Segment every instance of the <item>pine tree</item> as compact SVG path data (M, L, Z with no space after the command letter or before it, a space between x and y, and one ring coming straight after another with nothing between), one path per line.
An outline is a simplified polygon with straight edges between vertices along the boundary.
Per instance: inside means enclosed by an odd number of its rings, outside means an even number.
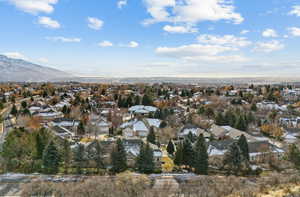
M97 141L95 141L96 145L95 143L95 156L93 158L96 164L97 171L99 174L100 169L104 167L104 166L102 158L102 152L100 143Z
M76 168L77 175L78 174L82 174L82 170L85 160L85 149L84 145L80 144L78 144L77 148L76 148L74 156L74 160Z
M250 158L249 153L249 149L246 137L242 134L239 139L237 143L238 143L238 145L240 148L244 157L249 161Z
M140 96L137 95L135 98L135 105L140 105Z
M129 107L133 106L133 102L131 94L129 97L128 95L126 102L126 106Z
M216 124L222 126L222 125L226 125L226 122L224 117L223 116L222 112L218 112L216 118Z
M64 140L63 143L63 152L62 156L63 154L64 173L67 174L68 174L69 169L71 160L71 153L70 142L69 144L68 140Z
M111 154L111 161L112 167L111 171L115 173L119 173L125 171L127 168L127 160L125 148L124 149L123 142L119 139L118 138L116 146L113 150Z
M187 138L190 142L194 143L197 139L197 136L195 135L190 131L187 136Z
M140 173L142 173L149 174L154 172L155 166L154 160L153 151L148 143L147 144L146 146L142 144L140 148L140 153L137 158L136 165L137 168Z
M60 158L58 151L52 140L47 147L45 149L43 155L43 161L42 159L43 165L43 169L44 173L49 174L56 174L58 171L59 170Z
M149 106L153 105L153 103L152 99L149 95L145 94L142 99L142 105Z
M84 135L85 134L85 130L84 126L83 121L80 121L80 122L77 129L77 134L80 135Z
M227 112L226 110L225 116L225 120L226 124L231 125L229 126L234 127L236 120L236 118L233 112L231 111L233 110L228 110Z
M207 146L203 134L200 134L196 143L194 153L195 151L195 164L194 162L195 173L198 174L207 175L208 173L208 159Z
M183 143L183 164L188 166L191 167L193 166L194 160L194 153L191 142L189 139L185 139Z
M252 111L256 112L257 111L257 107L255 103L252 103L251 108Z
M204 106L200 106L199 110L198 108L198 113L199 115L203 115L205 112L205 107Z
M248 160L244 157L242 152L237 142L233 142L229 147L229 148L224 157L223 164L223 166L228 166L228 173L231 173L231 171L236 175L238 175L239 172L243 170L243 164L248 168L249 168L249 164Z
M175 155L174 163L179 166L183 165L183 144L180 142L177 147L177 149Z
M18 111L15 105L13 105L12 109L10 113L12 114L10 115L17 116L18 112Z
M154 129L153 127L150 127L150 129L149 133L147 137L147 141L153 144L156 144L156 138L155 134Z
M21 104L21 105L23 109L27 108L27 102L26 101L22 101Z
M36 134L36 151L37 159L41 159L43 158L43 154L45 146L46 146L45 142L42 138L40 134L38 134L40 133Z
M173 155L175 151L175 149L174 144L172 140L169 140L167 147L167 152L171 155Z
M247 127L246 122L243 116L239 115L236 121L234 128L244 131L248 130L247 129Z

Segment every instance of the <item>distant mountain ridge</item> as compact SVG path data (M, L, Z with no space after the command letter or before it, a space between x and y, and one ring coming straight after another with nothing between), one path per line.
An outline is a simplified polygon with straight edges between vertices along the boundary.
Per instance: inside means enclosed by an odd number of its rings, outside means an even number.
M39 65L20 59L15 59L2 55L0 55L0 82L5 82L9 81L16 82L35 82L54 81L58 79L64 79L68 80L68 78L73 77L75 77L68 73L52 68L47 67Z

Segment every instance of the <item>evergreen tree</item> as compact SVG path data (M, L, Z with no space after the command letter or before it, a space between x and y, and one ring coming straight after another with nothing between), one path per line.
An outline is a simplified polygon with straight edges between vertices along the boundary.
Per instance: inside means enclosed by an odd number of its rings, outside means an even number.
M162 121L159 126L159 128L165 128L167 125L168 124L164 121Z
M22 101L21 104L21 105L23 109L27 108L27 102L26 101Z
M2 101L2 103L6 103L7 101L5 97L6 96L3 96Z
M294 144L293 144L289 146L289 149L287 155L287 159L294 164L295 168L299 170L300 170L300 151L298 147Z
M196 143L194 153L195 151L195 164L194 162L195 173L198 174L207 175L208 173L208 159L207 146L203 134L200 134Z
M36 153L37 159L42 159L43 157L43 153L46 145L44 140L43 140L41 135L38 133L36 136Z
M191 167L193 166L194 162L194 153L191 142L189 139L185 139L183 143L183 164L188 166Z
M190 131L187 136L187 138L190 142L194 143L197 139L197 136L195 135Z
M142 99L142 105L149 106L153 105L153 103L152 99L149 95L145 94Z
M137 95L135 98L135 105L140 105L140 96Z
M95 161L98 174L100 171L100 169L104 167L102 156L102 152L100 143L96 140L95 141L95 153L93 155L92 159Z
M251 111L257 112L255 111L257 111L257 107L255 103L252 103L251 107Z
M216 124L222 126L222 125L226 125L226 121L224 117L223 116L222 112L218 112L216 118Z
M147 137L147 141L153 144L156 144L156 138L155 134L154 129L153 127L150 127L150 129L149 133Z
M247 159L244 157L242 152L237 142L233 142L229 147L229 148L224 157L223 164L223 166L228 166L228 173L234 172L233 173L236 175L243 170L243 164L248 168L249 168L249 164Z
M18 111L15 105L13 105L12 109L10 113L12 114L10 115L17 116L18 112Z
M82 174L82 169L84 165L85 159L85 149L84 145L80 144L78 144L78 146L76 148L74 155L74 160L76 168L76 173L78 174Z
M231 125L229 126L234 127L236 120L236 118L233 112L231 111L233 110L228 110L227 112L226 110L225 116L225 120L226 124Z
M62 113L65 115L66 115L68 111L68 108L65 104L62 109Z
M247 129L247 125L245 120L243 116L239 115L235 124L234 128L244 131L248 130Z
M175 155L174 163L179 166L183 165L183 144L180 142L177 147Z
M169 140L167 147L167 152L171 155L173 155L175 151L175 149L174 144L172 140Z
M77 134L80 135L84 135L85 134L85 130L84 126L83 121L80 121L80 122L77 129Z
M113 150L111 154L111 161L112 167L111 171L115 173L119 173L125 171L127 168L127 160L125 148L124 149L123 142L119 139L118 138L116 146Z
M68 140L64 140L63 143L63 152L62 156L63 154L64 173L67 174L68 174L69 169L71 160L71 153L70 142L69 144Z
M126 102L126 106L129 107L133 106L133 102L131 94L129 97L128 95Z
M43 169L44 173L49 174L56 174L58 171L59 170L60 158L58 151L52 140L47 147L45 149L43 155L43 161L42 159L43 165Z
M148 143L147 144L146 146L142 144L140 148L140 153L137 158L136 165L137 168L140 173L142 173L149 174L154 172L155 166L154 160L153 151Z
M246 137L242 134L239 139L237 143L238 143L238 145L240 148L244 157L249 161L250 158L249 153L249 149Z
M203 115L205 112L205 107L204 106L200 106L199 110L198 108L198 113L199 115Z
M215 113L214 115L214 110L210 107L209 107L205 109L205 112L204 112L207 117L210 118L214 117Z

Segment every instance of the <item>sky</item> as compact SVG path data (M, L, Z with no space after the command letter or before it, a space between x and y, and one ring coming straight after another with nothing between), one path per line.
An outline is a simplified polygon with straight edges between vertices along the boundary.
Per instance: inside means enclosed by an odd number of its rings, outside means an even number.
M292 77L300 75L300 0L294 0L84 0L0 0L0 54L15 58L27 60L42 65L63 70L78 76L109 77L252 77L270 76L277 77Z

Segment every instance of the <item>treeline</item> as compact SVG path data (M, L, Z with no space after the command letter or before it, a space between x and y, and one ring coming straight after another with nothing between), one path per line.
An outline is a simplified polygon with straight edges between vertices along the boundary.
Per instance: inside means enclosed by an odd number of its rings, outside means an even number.
M174 162L177 166L182 167L187 170L191 172L195 172L197 174L207 175L208 173L209 165L208 146L202 133L198 138L194 144L189 136L175 146L171 140L167 146L167 150L170 155L174 155ZM225 170L229 174L234 174L236 175L243 174L258 173L252 171L250 167L250 160L248 144L245 136L241 135L239 139L231 144L228 149L223 159L222 166L220 170Z
M1 153L2 158L1 165L2 171L8 172L31 173L38 172L48 174L55 174L59 172L67 174L72 173L80 174L84 173L100 173L101 169L106 170L106 166L104 165L102 148L99 141L95 140L90 146L85 146L80 143L73 147L68 141L56 138L45 128L33 131L28 131L22 128L12 130L5 139ZM136 160L135 170L141 173L152 173L156 171L154 160L153 150L148 143L141 145L139 154ZM114 173L119 173L128 169L127 160L127 155L122 140L118 139L110 155L111 161L110 163L111 167L109 172Z
M251 111L248 112L242 111L239 109L229 109L224 112L219 111L215 112L211 107L207 107L201 106L198 110L198 114L202 115L206 115L208 118L212 118L214 119L216 124L220 126L223 126L228 125L234 128L244 131L246 131L250 123L255 123L255 120L256 122L254 115Z

